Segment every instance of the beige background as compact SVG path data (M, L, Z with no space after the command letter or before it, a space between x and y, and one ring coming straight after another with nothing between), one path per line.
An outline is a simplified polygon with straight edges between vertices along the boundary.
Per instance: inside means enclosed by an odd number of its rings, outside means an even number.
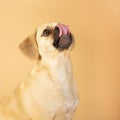
M31 68L34 63L30 61L22 55L18 48L19 43L28 35L33 32L35 28L42 24L55 21L67 24L69 24L71 29L75 36L76 42L76 46L72 52L71 55L73 63L74 71L76 78L78 86L80 99L80 103L77 111L75 115L75 120L120 120L120 1L118 0L68 0L11 0L0 0L0 95L1 97L13 90L13 89L19 82L25 78L28 72Z

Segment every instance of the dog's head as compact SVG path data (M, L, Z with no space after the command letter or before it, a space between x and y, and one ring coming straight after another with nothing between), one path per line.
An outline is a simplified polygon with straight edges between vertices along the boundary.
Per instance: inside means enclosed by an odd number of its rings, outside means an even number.
M66 25L58 23L53 23L49 24L46 24L38 28L35 32L35 33L27 37L20 45L21 46L19 46L23 53L27 56L32 59L40 59L42 57L52 57L58 55L58 54L63 52L64 53L65 51L69 51L71 48L73 44L73 36L69 29L70 28Z

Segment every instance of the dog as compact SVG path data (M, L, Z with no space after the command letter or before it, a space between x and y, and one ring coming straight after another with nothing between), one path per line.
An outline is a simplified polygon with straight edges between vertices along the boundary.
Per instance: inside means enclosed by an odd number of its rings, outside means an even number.
M43 25L37 29L34 33L27 37L19 46L21 50L24 54L26 56L32 60L35 60L36 62L28 76L26 80L21 81L19 85L16 88L12 94L4 98L6 99L1 101L0 106L0 120L71 120L73 119L73 115L77 107L78 103L78 95L72 71L72 67L70 59L70 52L74 43L74 38L68 26L60 23L49 23L51 24L47 24Z

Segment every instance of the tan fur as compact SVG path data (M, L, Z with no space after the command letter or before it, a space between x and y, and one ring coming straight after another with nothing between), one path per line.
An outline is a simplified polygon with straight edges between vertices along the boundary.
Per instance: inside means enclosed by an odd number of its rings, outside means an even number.
M37 61L33 68L32 69L27 79L22 81L21 82L16 88L14 92L9 96L4 99L0 104L0 120L71 120L77 106L78 101L78 97L75 83L74 78L72 73L72 69L69 54L69 50L61 52L60 52L55 48L54 48L52 44L53 40L53 34L47 37L48 38L41 37L41 34L44 29L49 26L53 29L57 23L50 23L52 24L47 24L42 26L38 29L35 37L28 37L20 46L25 55L32 59L36 59ZM37 58L40 54L41 60Z
M39 58L38 45L37 47L36 38L36 32L35 32L32 34L23 41L19 46L23 53L31 59L35 59Z

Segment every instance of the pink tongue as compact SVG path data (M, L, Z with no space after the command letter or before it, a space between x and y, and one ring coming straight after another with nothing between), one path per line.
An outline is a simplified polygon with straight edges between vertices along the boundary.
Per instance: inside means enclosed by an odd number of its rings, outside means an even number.
M69 26L61 24L59 24L55 27L58 27L60 31L59 36L60 37L63 35L69 35L70 33Z

